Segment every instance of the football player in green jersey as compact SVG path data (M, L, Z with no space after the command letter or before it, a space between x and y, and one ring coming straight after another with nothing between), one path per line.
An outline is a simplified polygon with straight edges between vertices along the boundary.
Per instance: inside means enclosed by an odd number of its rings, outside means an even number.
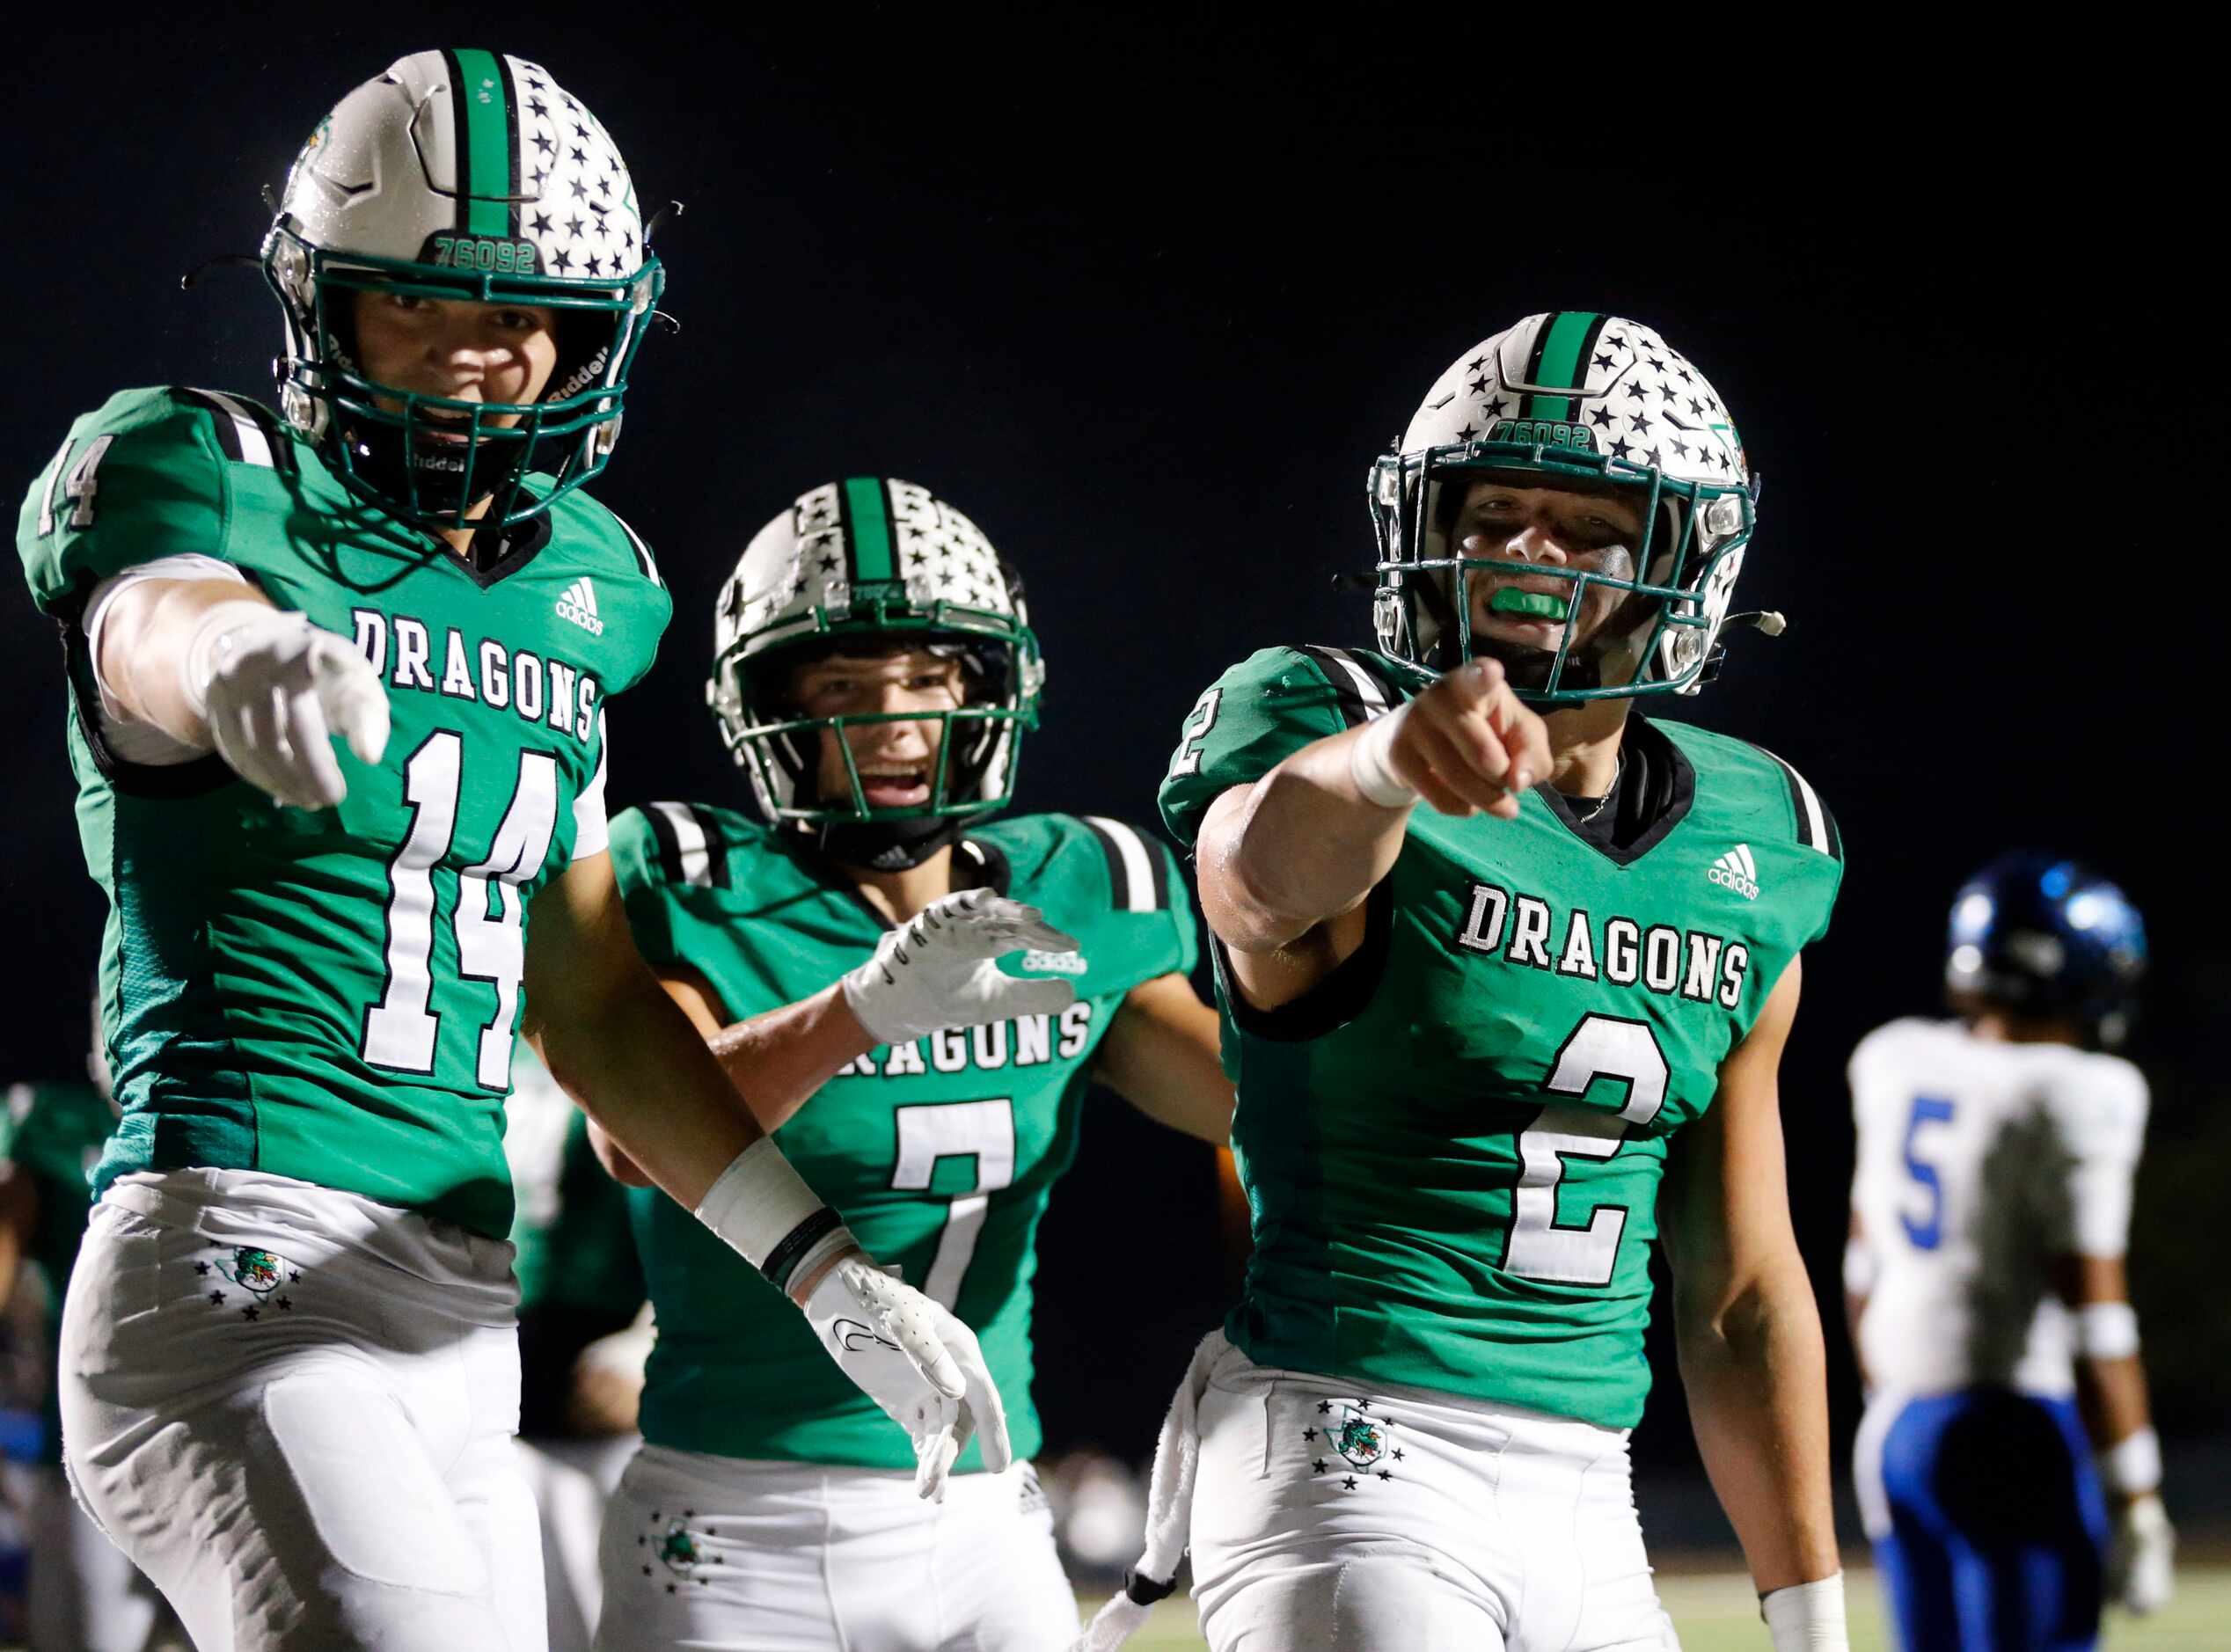
M1098 1078L1163 1123L1219 1144L1228 1132L1233 1093L1218 1061L1218 1019L1185 979L1197 955L1195 921L1172 856L1144 832L1113 819L1044 815L992 820L1011 800L1022 734L1035 724L1043 669L1015 577L967 516L917 485L857 477L808 491L753 538L719 600L709 700L764 819L706 804L656 803L613 822L613 858L643 953L720 1050L755 1018L838 976L893 932L918 935L952 890L990 889L1030 902L1079 939L1071 1007L918 1038L890 1028L800 1109L750 1093L757 1116L874 1253L974 1327L1010 1411L1015 1466L967 1452L940 1509L909 1496L905 1459L779 1303L662 1193L636 1193L633 1216L659 1326L640 1412L646 1446L625 1473L603 1530L603 1648L1046 1648L1077 1634L1076 1604L1055 1554L1050 1513L1027 1459L1041 1441L1029 1397L1035 1235L1053 1184L1073 1158L1086 1086Z
M925 1496L972 1431L1004 1462L1006 1429L972 1334L934 1301L881 1273L774 1148L632 946L606 847L604 701L647 670L670 606L641 542L580 488L611 457L633 359L662 282L623 161L599 122L535 63L479 50L412 55L344 99L304 146L265 247L265 269L288 317L280 416L218 392L131 391L78 421L23 506L18 542L35 600L63 626L75 715L69 735L87 864L111 899L101 984L122 1120L94 1176L99 1197L63 1315L65 1463L82 1502L174 1602L200 1646L538 1647L544 1633L534 1518L513 1451L519 1384L501 1108L521 1010L552 1071L669 1192L804 1307L827 1352L913 1435ZM847 1059L863 1020L929 1028L1068 1004L1067 983L1002 975L998 954L1067 940L1018 906L976 893L935 907L936 930L757 1029L786 1058L751 1082L812 1084ZM864 1326L905 1353L864 1365L852 1346Z
M1629 1494L1625 1439L1643 1408L1649 1242L1663 1232L1674 1276L1678 1339L1696 1436L1783 1648L1842 1647L1840 1581L1830 1520L1821 1331L1787 1213L1775 1071L1797 998L1799 949L1825 932L1841 869L1835 830L1810 787L1779 760L1739 742L1635 713L1711 676L1756 493L1731 421L1704 378L1647 326L1596 313L1529 317L1452 365L1371 479L1381 546L1374 610L1380 649L1269 648L1227 671L1189 715L1160 796L1166 821L1196 850L1239 1095L1233 1144L1249 1194L1255 1244L1240 1305L1196 1360L1167 1431L1198 1433L1198 1481L1189 1528L1204 1630L1215 1648L1456 1646L1577 1649L1669 1645ZM1178 1498L1160 1496L1143 1573L1167 1581L1187 1535Z

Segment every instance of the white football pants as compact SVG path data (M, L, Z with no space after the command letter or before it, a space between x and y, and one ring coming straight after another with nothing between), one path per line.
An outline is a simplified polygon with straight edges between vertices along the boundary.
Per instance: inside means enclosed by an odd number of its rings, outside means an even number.
M1658 1652L1679 1643L1654 1592L1632 1496L1626 1431L1420 1388L1360 1387L1307 1373L1260 1367L1229 1346L1214 1362L1196 1418L1201 1452L1191 1512L1191 1553L1203 1629L1214 1652L1391 1652L1394 1648L1489 1652Z
M200 1652L379 1648L384 1652L542 1652L545 1634L537 1515L515 1457L519 1380L510 1245L389 1206L259 1173L195 1171L128 1177L95 1205L66 1300L58 1371L67 1468L83 1505L172 1602Z
M603 1539L603 1612L596 1647L607 1652L1060 1652L1079 1632L1074 1596L1056 1557L1050 1513L1030 1466L950 1477L942 1505L917 1497L911 1473L737 1459L646 1446L629 1466L609 1508Z

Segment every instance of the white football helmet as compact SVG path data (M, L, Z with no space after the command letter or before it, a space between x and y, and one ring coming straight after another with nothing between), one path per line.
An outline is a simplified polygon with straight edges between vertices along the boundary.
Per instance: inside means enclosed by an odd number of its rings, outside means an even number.
M602 469L618 440L628 371L664 283L626 167L602 123L535 62L485 50L453 49L413 53L350 93L317 127L295 161L263 252L263 268L286 313L287 352L275 364L284 416L316 442L343 482L392 515L424 527L455 526L480 498L495 500L483 521L497 526L529 518ZM421 395L369 382L353 362L353 294L370 289L431 297L545 306L557 311L560 357L542 399L531 405L469 402ZM428 420L448 415L438 441ZM530 470L548 474L528 487Z
M1708 383L1650 327L1598 312L1549 312L1529 317L1469 351L1443 374L1413 418L1399 446L1373 464L1370 501L1380 551L1374 591L1374 627L1387 653L1434 670L1448 670L1474 654L1468 571L1508 566L1461 556L1449 532L1470 481L1500 477L1525 486L1630 494L1641 508L1643 542L1589 569L1547 567L1532 571L1572 581L1569 599L1510 596L1566 626L1558 647L1513 672L1525 699L1552 706L1604 698L1694 692L1716 672L1733 586L1753 529L1757 486L1730 416ZM1591 587L1621 594L1612 616L1577 647L1572 620ZM1747 616L1771 634L1781 629L1779 615Z
M1022 732L1035 727L1045 672L1018 577L968 516L922 487L896 479L865 477L825 484L803 494L752 538L716 601L714 657L706 694L727 746L750 776L758 805L772 822L801 823L849 863L885 867L916 864L975 820L1006 806L1013 795ZM807 718L790 702L791 671L819 652L873 653L909 645L953 651L964 665L967 702L953 711ZM821 730L889 720L933 717L944 720L938 765L925 802L902 808L871 808L856 771L846 798L819 796L817 778Z

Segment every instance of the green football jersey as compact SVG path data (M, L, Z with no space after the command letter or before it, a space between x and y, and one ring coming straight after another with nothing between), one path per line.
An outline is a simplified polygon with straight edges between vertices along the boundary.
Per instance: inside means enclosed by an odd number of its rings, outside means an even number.
M25 1260L40 1270L48 1290L46 1349L50 1373L59 1348L61 1314L69 1281L85 1229L91 1201L91 1173L115 1122L115 1113L106 1098L88 1084L14 1084L6 1089L4 1111L0 1113L0 1157L33 1179L39 1210ZM45 1431L41 1461L59 1463L61 1440L57 1385L49 1379L40 1406Z
M1516 822L1415 811L1397 861L1368 901L1365 943L1299 1001L1264 1013L1236 998L1218 957L1226 1064L1239 1092L1233 1146L1249 1203L1255 1250L1226 1334L1255 1361L1372 1384L1403 1383L1625 1428L1639 1420L1649 1378L1643 1351L1655 1196L1671 1137L1711 1104L1720 1064L1752 1026L1790 960L1825 930L1841 872L1840 846L1825 808L1794 769L1743 742L1675 723L1635 720L1627 739L1671 776L1671 807L1623 852L1598 849L1547 787L1526 793ZM1274 648L1235 666L1203 696L1187 721L1160 798L1165 821L1189 844L1217 794L1260 777L1293 751L1381 713L1431 681L1402 664L1360 650Z
M993 888L1033 905L1081 943L1079 954L1007 960L1010 973L1069 972L1078 996L1070 1009L878 1048L838 1074L774 1133L785 1154L878 1261L953 1310L974 1329L1004 1400L1016 1454L1035 1454L1042 1436L1030 1395L1034 1237L1053 1183L1071 1163L1096 1047L1131 987L1194 965L1198 943L1192 912L1172 855L1144 833L1116 822L1042 815L985 824L956 846ZM794 1307L688 1212L655 1189L632 1191L636 1231L659 1327L642 1402L641 1431L655 1444L735 1457L898 1469L913 1466L904 1435L838 1371ZM729 1017L742 1019L812 995L866 959L888 928L843 878L794 852L770 828L725 809L662 802L613 822L613 856L640 947L655 966L685 962L711 982ZM973 1442L957 1465L965 1473L983 1466Z
M604 700L647 671L670 609L647 550L611 514L577 492L564 495L500 562L479 571L347 493L311 447L262 407L217 393L159 389L123 392L80 420L23 503L18 544L34 600L63 627L75 713L68 734L85 859L110 900L100 978L108 1048L124 1116L96 1175L96 1190L128 1171L190 1166L253 1168L425 1211L500 1238L510 1228L511 1198L501 1143L529 901L574 855L577 800L601 821ZM93 587L119 570L185 553L223 559L281 606L357 642L388 685L392 727L383 763L368 767L336 746L348 796L332 810L282 809L212 756L168 768L127 763L103 740L82 621Z

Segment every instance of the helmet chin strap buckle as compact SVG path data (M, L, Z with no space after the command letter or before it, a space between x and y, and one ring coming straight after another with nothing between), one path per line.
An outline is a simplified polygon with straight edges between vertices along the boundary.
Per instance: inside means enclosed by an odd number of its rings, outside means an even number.
M1785 616L1778 610L1760 610L1730 615L1723 622L1723 627L1743 627L1754 629L1766 637L1779 637L1786 632L1788 624Z

